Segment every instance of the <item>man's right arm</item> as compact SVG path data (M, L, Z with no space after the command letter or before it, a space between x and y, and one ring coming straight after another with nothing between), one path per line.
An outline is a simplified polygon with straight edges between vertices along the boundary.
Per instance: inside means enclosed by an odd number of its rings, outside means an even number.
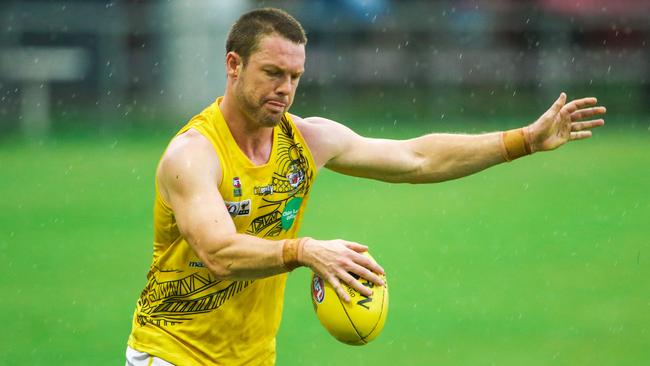
M596 107L596 98L581 98L567 102L567 95L562 93L549 109L533 123L518 130L508 131L507 135L516 137L506 144L506 132L497 132L474 135L433 133L406 140L397 140L362 137L342 124L320 117L294 118L312 152L316 164L347 175L398 183L429 183L440 182L467 176L517 157L535 152L552 150L568 142L592 137L591 129L604 125L604 119L583 120L600 116L607 111L603 106ZM511 155L512 148L520 153Z
M197 131L191 130L173 139L162 159L157 172L157 178L161 196L173 209L181 235L186 239L199 258L217 278L233 280L262 278L288 271L282 258L285 241L274 241L238 233L217 188L221 177L221 169L218 158L210 142ZM339 282L345 282L362 293L369 295L369 290L351 276L349 271L377 283L381 283L381 279L374 273L383 273L382 268L372 260L360 254L368 248L355 243L339 240L323 241L310 239L304 242L303 254L299 264L307 266L322 276L336 288L341 298L348 298Z

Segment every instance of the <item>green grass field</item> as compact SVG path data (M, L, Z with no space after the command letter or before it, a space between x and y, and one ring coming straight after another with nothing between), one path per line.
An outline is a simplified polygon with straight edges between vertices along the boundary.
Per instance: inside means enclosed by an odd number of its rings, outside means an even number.
M591 141L575 143L553 153L540 154L494 168L465 179L433 185L390 185L322 172L317 181L301 234L322 238L343 238L365 243L387 271L390 287L390 311L384 331L376 341L362 348L338 344L321 326L311 308L308 271L300 268L290 276L282 325L278 338L278 365L635 365L650 364L650 133L647 123L628 128L612 123ZM28 143L6 139L0 140L0 201L0 288L2 292L0 303L0 365L122 365L134 304L145 281L151 253L151 216L154 168L168 138L135 136L57 138L41 143ZM393 130L395 136L421 132L418 128Z

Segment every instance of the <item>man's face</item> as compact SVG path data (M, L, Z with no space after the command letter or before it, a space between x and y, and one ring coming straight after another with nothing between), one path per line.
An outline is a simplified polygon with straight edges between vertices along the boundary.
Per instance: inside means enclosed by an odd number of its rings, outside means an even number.
M305 45L297 44L278 35L269 35L264 37L259 41L258 49L250 56L246 65L242 67L233 85L236 97L243 112L252 121L266 127L271 127L279 124L284 113L287 112L293 101L300 78L304 71L305 55Z

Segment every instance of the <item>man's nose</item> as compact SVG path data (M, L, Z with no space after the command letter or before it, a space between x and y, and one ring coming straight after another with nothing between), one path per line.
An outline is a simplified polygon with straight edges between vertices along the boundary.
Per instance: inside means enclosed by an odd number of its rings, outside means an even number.
M282 95L288 95L291 93L292 85L292 81L290 76L287 76L282 78L279 82L278 86L276 88L276 93Z

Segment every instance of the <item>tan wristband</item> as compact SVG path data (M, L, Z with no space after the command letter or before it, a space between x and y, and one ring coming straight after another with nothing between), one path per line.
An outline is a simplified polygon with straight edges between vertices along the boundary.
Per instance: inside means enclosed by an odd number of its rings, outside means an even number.
M527 140L525 132L523 128L521 128L502 132L502 152L503 156L506 161L511 161L523 156L531 154L532 150L529 141Z
M286 239L283 244L282 253L283 264L286 269L290 271L302 265L303 255L303 247L307 240L312 239L309 237L304 237L297 239Z

